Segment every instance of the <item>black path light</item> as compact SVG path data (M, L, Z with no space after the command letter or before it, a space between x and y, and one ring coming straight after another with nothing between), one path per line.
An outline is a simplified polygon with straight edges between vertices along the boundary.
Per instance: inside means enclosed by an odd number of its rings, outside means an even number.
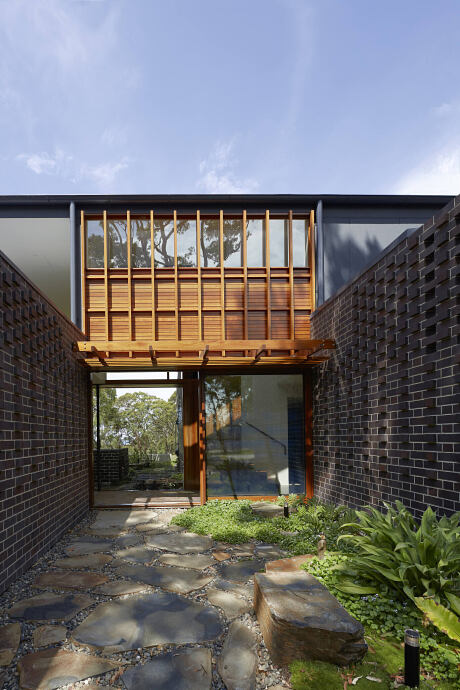
M418 631L410 629L405 629L404 646L404 659L405 663L404 670L404 681L405 685L411 688L415 688L419 687L420 679L420 635Z

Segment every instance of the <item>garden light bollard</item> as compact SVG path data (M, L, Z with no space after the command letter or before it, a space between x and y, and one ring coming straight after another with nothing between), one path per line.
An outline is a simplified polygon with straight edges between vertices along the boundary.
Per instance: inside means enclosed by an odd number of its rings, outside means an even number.
M324 534L320 534L320 538L317 545L317 550L319 560L323 559L326 551L326 538Z
M413 689L419 687L420 679L420 635L418 631L410 629L406 629L404 639L404 659L405 663L404 668L404 684Z
M289 505L287 501L288 500L285 500L283 508L284 512L284 517L289 517Z

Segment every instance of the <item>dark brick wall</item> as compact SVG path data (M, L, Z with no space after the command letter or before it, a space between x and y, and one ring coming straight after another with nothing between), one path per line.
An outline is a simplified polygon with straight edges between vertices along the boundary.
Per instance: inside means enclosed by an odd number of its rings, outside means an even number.
M421 229L393 244L373 266L364 272L316 311L311 320L313 338L327 337L336 339L337 351L314 373L314 478L316 495L323 499L355 506L401 500L418 514L429 505L443 514L460 509L460 393L458 372L460 331L460 197L456 197L437 217L429 219Z
M102 485L110 484L127 478L129 473L129 452L127 447L123 449L101 449L100 454L99 463L97 463L97 451L94 451L94 479L95 483L100 480Z
M85 515L89 508L88 443L88 404L89 387L87 371L80 365L72 351L72 341L85 339L83 334L43 296L0 251L0 592L26 570L54 544L62 534Z

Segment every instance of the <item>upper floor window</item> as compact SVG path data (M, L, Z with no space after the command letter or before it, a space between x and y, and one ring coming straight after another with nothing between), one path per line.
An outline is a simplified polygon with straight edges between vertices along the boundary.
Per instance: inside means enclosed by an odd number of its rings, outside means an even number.
M151 268L151 232L150 219L146 218L131 218L131 264L133 268Z

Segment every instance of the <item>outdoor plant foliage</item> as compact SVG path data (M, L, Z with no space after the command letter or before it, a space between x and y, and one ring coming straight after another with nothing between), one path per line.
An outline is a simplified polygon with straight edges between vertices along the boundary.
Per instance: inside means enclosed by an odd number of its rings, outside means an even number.
M359 594L370 594L380 592L396 592L400 598L408 597L423 611L422 598L429 598L460 615L460 513L438 519L430 507L426 510L419 525L402 503L396 502L396 509L384 504L387 510L385 514L372 507L355 513L359 521L343 525L342 529L351 530L338 538L338 544L345 541L355 549L356 554L338 567L341 577L338 587L341 591Z

